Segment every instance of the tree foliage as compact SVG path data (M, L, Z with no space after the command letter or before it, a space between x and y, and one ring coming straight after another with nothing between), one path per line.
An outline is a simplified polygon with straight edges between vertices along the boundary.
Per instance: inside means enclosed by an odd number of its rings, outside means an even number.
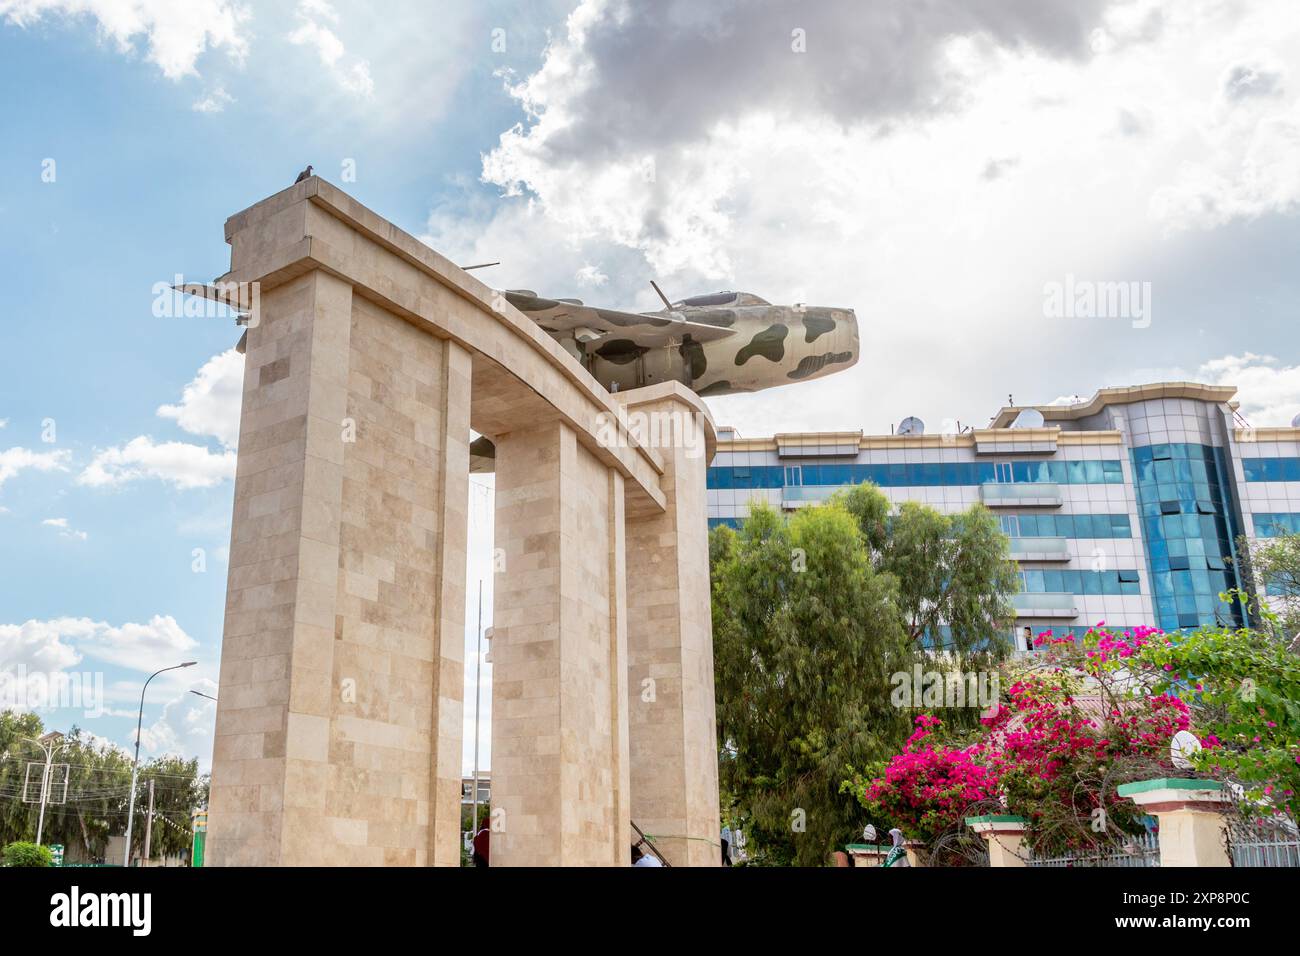
M1276 537L1253 540L1240 538L1238 544L1244 587L1254 597L1248 599L1243 595L1243 601L1251 610L1260 630L1271 635L1295 651L1300 651L1300 534L1284 533Z
M767 505L755 504L739 531L719 526L711 535L715 677L723 788L736 803L726 811L746 832L749 851L755 862L820 866L831 850L851 840L860 829L860 808L839 786L847 773L891 754L908 735L912 712L891 702L891 678L919 661L948 668L961 658L997 660L1006 654L1007 598L1016 581L1004 565L1007 546L991 516L981 508L950 518L918 505L891 516L889 502L873 487L859 487L820 506L805 508L786 520ZM955 620L953 656L938 659L927 639L950 619Z
M903 502L892 515L890 502L874 485L861 484L842 494L845 508L857 519L877 570L894 576L898 583L898 604L910 642L919 646L946 627L944 649L969 667L995 662L1004 656L1005 649L998 637L1015 617L1009 599L1018 589L1017 567L1009 560L1009 543L993 514L980 504L956 514L945 514L918 502Z
M104 860L109 837L125 833L131 780L131 758L123 751L73 726L61 742L52 762L68 765L67 801L47 805L41 842L65 845L65 860ZM192 842L191 813L207 803L207 779L198 774L197 760L165 755L140 764L132 848L137 855L143 855L150 780L154 783L155 822L151 833L152 857L186 851ZM35 839L40 805L24 801L24 777L28 763L43 763L42 753L29 741L40 737L46 730L37 714L2 712L0 722L0 843Z

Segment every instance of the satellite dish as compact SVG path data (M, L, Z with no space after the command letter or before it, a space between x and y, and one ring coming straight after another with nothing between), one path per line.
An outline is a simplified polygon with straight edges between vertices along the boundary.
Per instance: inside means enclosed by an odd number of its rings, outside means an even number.
M1044 426L1045 422L1044 417L1040 411L1034 408L1026 408L1021 411L1010 427L1015 429L1040 428Z
M907 416L899 425L897 434L902 435L923 435L925 430L925 426L923 421L917 417L913 416Z
M1192 757L1202 749L1202 745L1195 735L1185 730L1180 730L1172 738L1170 749L1171 760L1176 768L1185 770L1193 768Z
M873 824L869 824L864 827L863 836L866 843L871 844L875 844L877 837L877 831Z

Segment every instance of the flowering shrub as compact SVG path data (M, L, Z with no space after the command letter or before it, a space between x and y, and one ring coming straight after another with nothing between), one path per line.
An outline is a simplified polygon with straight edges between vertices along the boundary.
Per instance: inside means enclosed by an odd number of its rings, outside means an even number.
M858 778L851 784L864 806L876 816L925 841L962 825L962 817L973 811L995 809L1028 817L1032 825L1031 841L1068 847L1096 841L1096 834L1140 829L1138 808L1115 793L1116 784L1132 778L1170 772L1168 744L1173 734L1190 726L1190 709L1178 696L1163 692L1127 694L1117 692L1105 663L1130 659L1155 632L1147 629L1120 635L1100 631L1082 649L1071 638L1042 633L1036 643L1055 652L1009 669L1004 700L992 715L982 718L983 730L975 741L960 745L945 738L943 721L929 713L916 717L916 730L899 753L873 779Z
M950 738L938 716L921 714L903 750L871 777L859 775L847 784L876 819L925 842L961 826L966 814L991 810L1027 816L1033 844L1069 847L1096 842L1096 834L1137 831L1142 821L1135 805L1117 795L1118 784L1137 779L1204 772L1243 783L1255 806L1295 814L1300 781L1300 659L1267 636L1250 630L1211 629L1170 635L1146 626L1114 633L1100 624L1080 640L1043 631L1034 642L1041 652L1008 668L1005 699L973 742ZM1169 754L1174 733L1195 728L1204 749L1192 757L1195 770L1175 769Z
M1300 657L1267 635L1252 629L1204 628L1194 632L1167 634L1151 629L1123 636L1107 635L1088 651L1087 667L1099 675L1122 674L1149 694L1171 696L1190 708L1204 749L1192 758L1196 768L1243 785L1247 799L1261 808L1288 812L1295 820L1300 804Z
M916 730L906 742L902 753L891 759L881 777L854 788L864 805L873 808L881 818L904 827L906 833L924 840L948 828L970 804L996 796L998 779L994 769L985 762L981 743L965 748L946 746L931 739L944 726L938 718L923 713L916 718Z

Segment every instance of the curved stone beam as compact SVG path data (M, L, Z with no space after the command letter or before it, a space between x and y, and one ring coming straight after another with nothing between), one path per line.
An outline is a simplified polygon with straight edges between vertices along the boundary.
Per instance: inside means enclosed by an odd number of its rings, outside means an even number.
M333 274L352 284L355 295L370 299L441 338L448 338L467 348L474 360L474 401L470 427L493 438L526 418L518 414L521 400L542 418L526 419L535 424L559 418L576 431L580 442L627 479L629 499L649 498L648 506L662 510L665 501L656 481L663 472L663 458L622 431L618 442L601 444L602 424L617 415L618 404L563 348L501 295L432 249L328 183L314 176L228 218L224 231L232 249L232 269L215 283L260 283L261 295L314 268ZM454 306L453 299L474 305L474 315ZM482 322L484 313L495 321Z

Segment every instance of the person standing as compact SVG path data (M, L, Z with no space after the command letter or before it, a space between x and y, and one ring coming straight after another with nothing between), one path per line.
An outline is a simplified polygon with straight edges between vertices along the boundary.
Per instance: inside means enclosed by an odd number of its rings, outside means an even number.
M474 837L472 841L472 859L474 867L489 867L490 835L490 830L485 821L481 829Z
M881 865L885 867L911 867L907 856L902 831L897 828L889 830L892 846L884 861Z

